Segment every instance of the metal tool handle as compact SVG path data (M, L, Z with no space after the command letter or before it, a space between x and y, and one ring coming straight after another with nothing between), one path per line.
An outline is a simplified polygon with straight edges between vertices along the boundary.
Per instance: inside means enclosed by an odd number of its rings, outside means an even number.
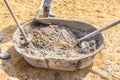
M40 4L35 16L35 19L39 19L39 15L42 8L45 1L46 0L42 0L41 4Z
M20 25L12 10L10 6L11 5L9 5L7 0L4 0L5 3L12 16L18 27L21 33L22 33L26 43L28 43L28 41L24 31Z
M118 20L114 22L109 25L95 31L90 33L91 34L88 34L80 39L77 39L76 42L79 42L91 37L97 35L95 34L99 34L99 33L108 29L120 23L120 20Z

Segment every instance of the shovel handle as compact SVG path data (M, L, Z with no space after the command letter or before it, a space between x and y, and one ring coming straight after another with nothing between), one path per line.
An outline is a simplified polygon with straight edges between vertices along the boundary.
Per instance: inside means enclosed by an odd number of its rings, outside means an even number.
M77 39L76 41L77 43L91 37L97 35L95 34L99 34L99 33L108 29L120 23L120 20L118 20L114 22L109 25L102 28L94 31L86 35L80 39Z

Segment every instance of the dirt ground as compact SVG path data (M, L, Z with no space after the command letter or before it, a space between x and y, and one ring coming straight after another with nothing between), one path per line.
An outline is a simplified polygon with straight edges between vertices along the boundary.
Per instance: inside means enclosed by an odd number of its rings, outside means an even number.
M12 42L12 36L17 27L9 12L4 3L3 0L0 0L0 35L2 35L6 38L0 44L0 48L4 49L4 50L9 52L11 54L11 58L7 60L1 60L0 58L0 80L8 80L9 76L15 77L21 80L103 80L107 79L116 80L120 80L120 25L118 25L104 32L103 33L105 37L105 43L106 45L104 49L97 55L96 56L92 65L90 65L87 69L79 70L75 72L66 72L62 71L50 70L38 68L33 67L27 63L26 62L22 57L22 56L17 53L14 48ZM52 12L56 14L56 17L65 18L75 19L91 23L92 24L96 25L97 28L104 27L104 26L109 24L114 21L120 19L120 0L53 0L52 11ZM9 2L14 12L21 24L31 20L35 15L35 13L41 0L9 0Z

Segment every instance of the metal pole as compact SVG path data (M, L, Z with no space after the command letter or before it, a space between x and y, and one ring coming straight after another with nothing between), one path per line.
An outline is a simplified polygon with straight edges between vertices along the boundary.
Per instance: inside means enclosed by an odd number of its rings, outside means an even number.
M79 42L91 37L96 35L103 31L104 31L110 28L116 26L114 25L120 24L120 20L118 20L110 24L109 25L102 28L94 31L88 34L80 39L77 39L77 42Z
M26 35L24 31L21 27L19 23L12 10L10 6L11 5L9 5L7 0L4 0L5 3L12 16L18 27L21 33L22 33L26 43L28 43L28 41Z

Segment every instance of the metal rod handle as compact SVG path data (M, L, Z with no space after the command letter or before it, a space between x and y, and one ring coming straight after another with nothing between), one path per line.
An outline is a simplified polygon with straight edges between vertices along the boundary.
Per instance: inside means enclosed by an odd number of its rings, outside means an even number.
M21 33L22 33L26 43L28 43L28 41L24 31L21 27L19 23L12 10L10 6L11 5L9 5L7 0L4 0L5 3L12 16L18 27Z
M103 31L104 31L120 23L120 20L118 20L114 22L109 25L95 31L90 33L91 34L89 34L85 36L80 39L77 39L77 42L79 42L91 37L96 35L97 34L98 34Z

